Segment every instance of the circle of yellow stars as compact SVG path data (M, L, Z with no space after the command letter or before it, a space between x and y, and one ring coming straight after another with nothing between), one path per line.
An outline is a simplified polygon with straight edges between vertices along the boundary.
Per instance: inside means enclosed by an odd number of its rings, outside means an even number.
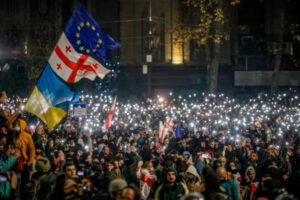
M98 38L96 46L95 44L96 48L91 49L87 48L85 48L82 44L82 42L80 38L80 31L85 27L89 28L94 31L96 31L96 27L93 25L88 21L86 22L80 22L80 23L77 27L78 32L76 32L76 39L77 37L76 43L79 47L79 49L81 52L90 53L92 50L92 52L96 52L97 50L97 48L99 48L102 43L102 41L99 33L97 31L96 35Z

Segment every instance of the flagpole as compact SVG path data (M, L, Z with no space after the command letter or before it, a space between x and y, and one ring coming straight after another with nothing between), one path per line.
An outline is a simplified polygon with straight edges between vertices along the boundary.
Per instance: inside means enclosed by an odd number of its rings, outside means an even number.
M152 0L149 0L149 30L148 32L150 41L148 41L149 45L149 55L147 55L147 59L145 60L149 63L148 67L147 84L147 95L149 99L151 96L151 77L152 79L151 72L152 55L152 48L151 44L152 38L152 32L151 28L152 18ZM148 58L149 56L149 60Z

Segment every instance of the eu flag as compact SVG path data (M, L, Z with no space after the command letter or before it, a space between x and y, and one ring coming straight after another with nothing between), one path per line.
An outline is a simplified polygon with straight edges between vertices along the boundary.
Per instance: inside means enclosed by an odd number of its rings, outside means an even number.
M88 55L94 57L96 56L106 60L107 56L111 51L113 49L120 46L119 43L115 42L110 36L105 33L94 19L90 15L85 8L82 3L79 3L78 7L77 7L69 21L64 31L68 39L77 52Z
M180 122L179 122L175 132L176 137L178 138L182 138L182 135L181 126Z

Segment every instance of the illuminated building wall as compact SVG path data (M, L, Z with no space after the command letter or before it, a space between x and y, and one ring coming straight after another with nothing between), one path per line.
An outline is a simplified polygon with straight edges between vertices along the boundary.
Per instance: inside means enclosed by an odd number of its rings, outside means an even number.
M169 31L176 25L176 21L178 18L179 0L163 0L159 1L152 0L151 8L152 14L152 24L151 26L153 47L150 52L153 56L153 65L168 65L170 64L179 65L189 61L190 50L189 49L189 42L186 42L184 45L175 43L174 39ZM149 43L148 39L149 27L149 0L140 1L132 0L125 0L120 2L120 34L121 50L120 48L121 65L130 66L141 66L145 61L145 52L149 53L147 48Z

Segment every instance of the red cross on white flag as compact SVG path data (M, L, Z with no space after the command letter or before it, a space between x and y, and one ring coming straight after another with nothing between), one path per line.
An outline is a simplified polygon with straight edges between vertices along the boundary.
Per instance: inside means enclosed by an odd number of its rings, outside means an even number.
M169 129L172 129L174 125L173 120L171 118L167 118L166 124Z
M115 108L116 100L116 96L113 103L113 104L110 111L109 112L109 113L105 122L105 128L106 130L110 127L111 123Z
M281 118L279 116L276 120L277 124L280 124L281 122Z
M67 38L63 32L56 46L49 59L49 63L54 72L61 78L67 82L72 83L77 82L83 78L87 78L94 81L97 76L103 79L106 74L111 71L107 69L96 60L95 59L84 54L78 53L72 46Z
M162 122L160 120L159 123L159 139L160 143L163 143L163 141L167 133L167 128L165 127L164 126Z
M262 125L262 123L259 119L256 123L257 128L258 127L261 127Z

